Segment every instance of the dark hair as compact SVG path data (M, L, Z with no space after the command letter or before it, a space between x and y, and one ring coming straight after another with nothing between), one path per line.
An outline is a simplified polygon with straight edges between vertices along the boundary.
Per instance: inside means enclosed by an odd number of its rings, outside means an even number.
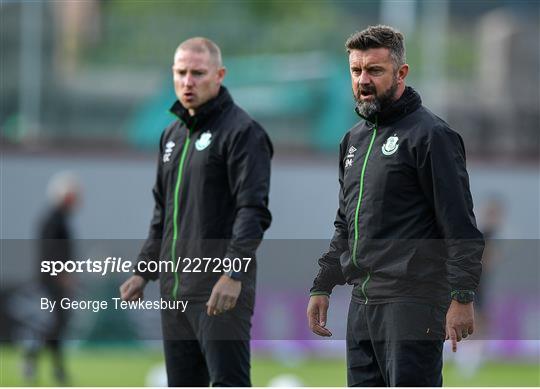
M394 63L396 71L401 65L405 64L405 52L404 37L402 33L389 26L381 25L371 26L361 31L357 31L348 38L345 44L348 54L353 50L366 50L374 48L385 48L389 49L391 57Z

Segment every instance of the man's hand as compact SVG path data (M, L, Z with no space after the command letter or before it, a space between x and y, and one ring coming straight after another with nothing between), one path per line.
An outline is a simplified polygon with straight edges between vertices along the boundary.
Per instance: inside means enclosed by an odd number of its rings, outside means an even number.
M457 343L469 335L473 334L474 330L474 312L473 303L463 304L460 303L455 300L452 300L446 316L446 340L450 339L452 344L452 351L457 352Z
M326 327L327 313L329 305L329 297L324 295L318 295L314 296L311 296L308 304L307 311L307 315L309 326L312 332L320 336L327 337L333 336L332 334Z
M140 299L144 297L143 290L146 285L147 281L142 277L138 275L133 275L119 287L121 299L125 301L135 301Z
M218 315L225 311L232 309L236 306L236 303L241 290L241 281L233 279L226 275L222 275L213 287L211 295L207 303L207 313L209 316Z

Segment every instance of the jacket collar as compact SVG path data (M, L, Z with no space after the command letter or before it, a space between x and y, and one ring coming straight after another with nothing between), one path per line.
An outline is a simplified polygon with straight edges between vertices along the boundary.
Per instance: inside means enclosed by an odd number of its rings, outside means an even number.
M186 126L192 130L198 129L211 117L223 110L224 108L233 103L233 100L227 89L221 85L218 95L214 98L208 101L198 108L194 116L190 116L188 110L182 106L182 105L177 99L170 108L170 112L178 117ZM197 128L193 127L197 126Z
M355 112L364 119L372 123L387 124L396 121L417 110L422 104L420 95L411 87L407 86L400 98L379 112L369 117L365 117L359 113L358 107L355 108Z

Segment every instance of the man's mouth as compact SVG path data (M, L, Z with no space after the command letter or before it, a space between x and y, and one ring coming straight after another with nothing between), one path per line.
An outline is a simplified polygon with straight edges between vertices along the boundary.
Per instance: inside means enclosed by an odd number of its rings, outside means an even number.
M193 92L185 92L183 95L186 100L190 100L194 99L195 95Z
M374 97L374 93L371 91L365 90L361 90L360 93L360 97L363 99L370 99Z

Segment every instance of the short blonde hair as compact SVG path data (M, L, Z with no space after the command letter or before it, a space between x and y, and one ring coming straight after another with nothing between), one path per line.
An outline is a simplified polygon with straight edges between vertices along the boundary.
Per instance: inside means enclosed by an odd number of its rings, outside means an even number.
M195 52L200 53L208 52L211 58L218 67L222 67L222 62L221 51L217 44L209 39L204 37L193 37L182 42L177 48L175 52L175 57L178 52L182 50Z

